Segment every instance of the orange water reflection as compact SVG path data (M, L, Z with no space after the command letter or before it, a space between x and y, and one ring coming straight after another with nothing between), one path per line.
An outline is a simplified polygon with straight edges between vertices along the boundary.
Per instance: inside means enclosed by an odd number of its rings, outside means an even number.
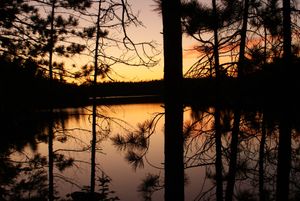
M164 172L163 168L164 158L164 115L156 124L154 133L151 137L143 168L134 169L132 165L126 160L126 150L119 150L117 146L113 145L112 137L118 135L125 136L131 132L135 132L139 125L159 114L163 116L164 108L162 104L126 104L122 105L98 106L97 162L97 173L99 177L102 171L112 179L110 187L122 201L142 200L141 194L137 191L138 187L149 173L159 175L163 182ZM238 152L237 180L235 186L236 195L244 195L240 193L252 192L252 196L258 196L259 167L258 162L263 160L264 164L263 180L265 183L265 187L273 197L276 181L277 152L278 144L278 128L276 124L271 123L273 116L268 121L262 119L262 113L256 112L244 112L240 120L240 130ZM214 200L215 192L213 188L215 183L214 171L216 154L215 147L214 108L209 108L198 110L185 107L184 118L185 132L189 128L189 133L186 137L184 157L187 182L185 186L185 200ZM61 198L74 191L79 191L90 183L90 164L91 156L90 149L92 120L91 107L76 109L66 109L55 112L65 114L57 117L55 127L54 152L74 159L76 164L62 172L55 171L55 186ZM224 109L221 113L222 133L222 161L224 181L224 189L226 188L229 165L231 158L230 148L232 139L233 111ZM298 186L300 173L297 169L299 163L297 152L300 146L300 136L294 128L292 142L295 167L292 171L293 177L289 178ZM34 155L34 151L28 146L22 153L13 155L16 161L24 161ZM265 144L265 152L263 158L259 156L263 128L264 120L267 126L267 134ZM46 157L48 153L48 143L40 140L36 152ZM153 193L152 200L158 201L163 200L163 189ZM297 192L297 188L291 186L292 190Z

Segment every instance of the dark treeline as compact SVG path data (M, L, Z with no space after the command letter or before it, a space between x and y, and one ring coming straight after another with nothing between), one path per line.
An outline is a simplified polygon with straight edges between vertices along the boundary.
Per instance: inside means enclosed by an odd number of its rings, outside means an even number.
M49 106L49 96L50 92L49 83L49 79L40 74L40 72L36 66L35 62L29 63L21 64L17 62L9 62L1 59L0 63L2 71L1 76L1 108L3 109L7 108L9 111L15 108L26 108L30 109L37 108L43 108ZM55 97L53 97L54 105L59 106L65 106L69 104L75 104L83 103L84 99L80 94L80 90L78 86L74 84L67 83L56 80L53 84L55 89L53 93ZM10 109L9 106L14 106Z
M4 109L13 106L17 108L23 107L24 108L44 108L49 106L49 97L51 93L54 107L79 106L85 105L90 103L89 101L93 94L93 85L89 84L85 84L79 85L72 83L63 82L58 80L53 81L53 90L50 94L49 79L39 74L38 68L35 68L35 63L25 64L21 64L14 62L8 62L3 59L0 63L3 73L1 77L1 108ZM96 97L119 96L131 96L154 95L162 95L162 81L158 81L132 82L106 82L97 84Z
M221 98L222 104L236 105L237 104L255 105L279 103L286 97L280 97L279 92L284 91L290 91L291 100L297 101L297 94L292 92L298 91L300 86L297 77L299 69L295 68L293 72L289 71L290 76L287 77L283 76L284 72L284 66L280 62L267 65L266 70L257 72L244 77L242 81L232 77L225 77L221 79L221 84L218 86ZM15 62L9 62L1 60L2 73L1 80L1 106L3 109L13 105L18 108L18 106L26 108L44 108L48 106L49 94L49 79L40 72L34 62L22 64ZM122 96L144 96L153 95L162 97L163 93L163 80L152 80L154 81L130 82L105 82L97 84L96 96L100 98L113 96L116 98L108 100L104 103L116 103L120 100ZM53 103L56 107L75 106L82 106L90 103L90 99L94 92L91 84L81 84L81 85L54 80ZM183 96L186 103L202 103L206 105L211 105L215 100L216 79L209 77L207 78L185 78L182 86L183 90ZM299 60L294 64L299 67Z
M213 78L185 79L184 84L184 95L187 102L194 103L204 103L207 105L213 104L216 100L214 90L218 88L220 96L219 101L226 105L233 106L241 104L245 106L270 105L270 104L274 106L281 103L287 97L282 95L284 92L289 94L288 100L289 98L291 104L297 104L298 98L295 92L299 90L299 79L297 79L297 75L299 75L299 69L295 68L289 72L280 60L279 62L268 64L265 69L248 75L243 77L243 79L239 79L234 77L224 77L220 79L220 83L217 87L217 81ZM299 60L295 61L294 66L299 66ZM193 93L196 91L200 93Z

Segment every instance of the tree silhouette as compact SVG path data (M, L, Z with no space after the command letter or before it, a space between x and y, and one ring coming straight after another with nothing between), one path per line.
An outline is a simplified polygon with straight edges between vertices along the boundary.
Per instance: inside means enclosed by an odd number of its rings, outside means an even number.
M28 60L32 60L39 64L41 70L45 71L49 75L51 70L53 71L54 77L64 80L64 76L71 75L68 71L64 69L64 62L58 59L54 59L50 70L47 56L52 43L52 50L56 57L62 57L65 59L73 56L83 51L85 47L84 45L77 43L70 39L76 35L75 27L78 25L78 20L70 11L79 10L86 6L89 6L89 1L29 1L12 1L9 3L5 1L3 10L7 9L13 11L11 15L3 18L3 23L1 23L1 50L2 54L9 55L15 59L23 60L25 62ZM52 8L54 5L55 17L52 24L51 20ZM61 12L65 12L65 15L57 14L57 11ZM51 27L54 30L51 32Z
M279 149L278 147L278 158L277 181L277 189L276 200L283 200L289 198L289 181L291 165L291 131L292 133L291 125L291 121L287 118L292 113L284 108L280 108L282 112L280 120ZM292 42L291 23L291 9L290 0L283 0L283 59L289 69L285 69L285 72L293 67L291 46ZM286 92L282 91L282 96L285 97L289 96ZM287 75L284 73L283 75L285 80ZM286 87L290 87L290 84L287 84ZM288 105L288 100L284 102Z
M179 0L174 1L166 0L162 0L161 3L163 30L164 60L164 85L165 121L165 142L164 146L165 156L165 200L184 200L184 181L183 158L183 105L181 96L182 92L181 83L182 85L182 33L180 20L181 14L181 4Z
M93 111L92 128L92 133L91 152L91 182L90 184L91 194L92 196L95 192L95 178L96 158L96 144L97 138L96 134L97 134L96 128L97 124L97 114L96 95L96 90L98 71L98 53L99 49L100 29L100 25L101 5L102 1L99 1L98 6L98 11L96 25L96 39L95 48L94 69L94 76L93 85L94 87L92 113Z
M184 32L200 43L193 49L201 55L199 60L186 72L186 76L193 77L223 77L229 74L233 74L232 70L236 63L234 62L224 63L220 63L220 58L231 52L235 49L234 43L236 43L236 38L238 31L234 30L236 25L240 18L239 9L241 6L239 1L222 1L222 3L215 1L211 1L211 7L202 4L198 1L193 0L191 1L187 1L182 4L183 12L182 17ZM231 56L234 57L233 53Z
M181 16L181 4L179 0L175 1L164 0L160 1L157 1L158 5L158 10L162 13L164 49L164 91L165 123L165 144L164 148L165 152L165 178L164 182L165 190L165 200L184 200L184 183L183 160L183 135L182 131L183 127L183 106L181 94L182 78L182 34L180 18ZM131 144L140 146L145 148L145 139L149 138L142 133L139 135L130 135L126 138L120 137L114 138L115 144L119 146L129 145ZM134 152L129 152L127 159L137 167L139 163L142 167L142 158L146 152L143 154L139 155ZM156 124L150 123L145 127L150 129L150 135L152 134L151 129Z
M186 76L193 77L205 77L212 76L215 72L213 66L215 54L214 46L216 38L213 26L219 26L218 31L218 40L219 56L221 60L220 65L220 70L228 75L235 76L242 73L248 76L254 73L260 72L262 70L269 70L265 64L274 62L282 56L283 48L282 21L283 23L281 8L278 0L255 1L235 1L216 1L216 9L219 15L217 25L213 21L213 4L202 4L198 1L185 1L183 4L183 11L182 20L185 33L200 44L195 46L191 49L199 55L199 60L191 66L189 70L186 72ZM298 27L296 20L297 16L294 6L291 6L291 23L292 27ZM298 29L292 29L291 33L294 37L291 46L296 47L299 42L297 35ZM241 67L239 64L239 54L245 55L245 66ZM244 53L239 51L239 45L245 46ZM292 48L293 52L298 48ZM225 62L222 58L228 58ZM271 70L276 71L276 69Z

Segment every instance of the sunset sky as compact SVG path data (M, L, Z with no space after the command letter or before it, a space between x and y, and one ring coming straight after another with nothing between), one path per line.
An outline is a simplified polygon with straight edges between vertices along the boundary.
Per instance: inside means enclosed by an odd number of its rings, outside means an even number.
M155 2L152 0L130 0L132 7L134 13L139 12L139 20L141 20L145 27L133 28L130 34L132 38L135 42L154 41L158 43L157 49L161 51L160 57L156 58L161 60L160 61L157 66L149 68L143 67L121 66L118 68L113 69L123 76L123 78L115 78L118 79L129 81L151 80L154 79L162 79L163 75L163 65L162 54L163 54L162 50L163 46L162 45L163 41L162 36L162 20L160 14L156 11L154 11L155 7Z
M162 53L156 58L160 60L158 64L154 67L148 68L141 66L142 67L124 66L114 66L113 70L121 76L114 76L114 79L118 81L135 81L148 80L163 79L163 48L162 21L161 16L158 12L154 10L156 7L156 3L152 0L128 0L132 6L133 13L139 12L139 19L144 25L144 27L134 27L129 33L131 38L136 42L150 41L154 41L158 44L157 49ZM193 58L190 54L184 59L184 63L185 69L192 64ZM188 40L184 40L184 49L192 46L192 43ZM185 52L182 54L186 55Z
M129 38L136 43L153 41L156 45L156 49L160 52L155 58L159 61L157 65L152 67L138 66L128 66L121 64L115 64L111 67L113 72L108 75L114 80L107 78L97 81L125 81L132 82L152 80L163 79L163 39L162 18L160 13L155 9L157 6L155 0L127 0L131 6L133 13L137 14L139 20L144 25L139 27L133 26L126 30ZM190 37L188 37L183 33L183 74L196 62L199 55L196 51L190 51L197 43ZM89 65L93 65L93 56L86 57L86 55L78 55L64 61L68 71L73 72L80 70L79 66ZM109 56L114 55L112 56L118 57L119 48L115 48L114 50L108 49L105 54ZM117 36L119 39L123 37L122 33L114 32L112 37ZM203 0L202 3L209 5L210 0ZM93 50L96 41L92 41L91 46ZM83 23L83 27L90 27L84 21ZM75 81L81 83L86 80L85 79L80 80ZM97 8L95 8L93 12L97 12ZM75 64L76 68L72 68L73 64ZM108 30L110 35L112 30Z

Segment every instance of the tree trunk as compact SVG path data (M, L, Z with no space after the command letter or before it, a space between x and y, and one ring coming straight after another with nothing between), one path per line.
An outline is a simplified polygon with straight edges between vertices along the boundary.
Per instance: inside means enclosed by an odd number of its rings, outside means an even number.
M262 129L262 133L260 145L259 156L259 195L260 201L265 201L266 199L265 191L264 186L264 164L265 150L266 136L267 134L266 129L265 114L263 114Z
M280 120L279 133L278 161L277 174L277 182L276 199L277 201L284 200L288 200L289 194L289 177L291 166L291 123L289 117L291 108L286 108L287 105L290 104L287 96L292 95L287 93L290 86L286 84L281 92L282 100L286 100L282 104L280 108L281 112ZM286 69L285 72L290 72L292 63L291 40L292 42L291 33L291 11L290 0L283 0L283 52L283 60L285 64L289 69ZM288 80L287 74L282 77Z
M53 169L54 161L53 144L54 133L53 130L53 109L52 112L50 111L49 125L48 142L48 177L49 181L48 185L49 195L49 201L53 201L54 199L54 180Z
M96 27L96 42L95 46L94 65L94 72L93 89L93 93L92 120L92 133L91 152L91 171L90 190L92 196L95 192L95 180L96 174L95 170L96 164L96 154L97 128L97 114L96 95L97 84L98 66L98 54L99 46L100 28L100 24L101 4L101 0L99 0Z
M234 190L235 180L237 168L237 164L238 146L238 137L240 130L239 128L240 126L241 113L240 109L236 109L234 115L234 123L232 131L232 136L230 150L230 156L231 154L230 160L227 185L226 191L225 198L226 201L232 201L233 199Z
M180 19L181 15L180 9L181 5L180 0L162 0L163 31L164 49L164 71L165 103L165 145L164 149L165 153L165 201L184 201L184 177L183 154L183 108L181 92L182 80L182 36L181 23Z
M278 157L277 178L277 182L276 199L277 201L288 200L289 194L289 177L291 166L291 129L290 125L289 120L284 120L282 119L280 123L279 143L278 152Z
M247 33L249 9L249 0L245 0L244 2L244 6L243 19L241 32L240 37L241 35L240 50L239 55L238 72L238 77L241 78L244 76L245 71L244 69L245 55L246 39Z
M219 55L219 45L218 28L219 30L218 14L216 0L212 0L213 11L214 21L213 31L214 35L214 47L213 49L214 53L215 71L216 75L216 79L219 79L220 77L220 72Z
M219 201L223 201L223 178L222 174L223 170L222 159L222 145L221 136L222 138L220 119L220 109L217 104L215 111L215 137L216 155L215 165L216 177L216 200Z
M230 147L231 152L231 156L230 160L228 178L226 193L225 197L227 201L232 201L234 192L235 178L236 174L237 158L238 138L240 123L241 113L240 109L235 109L234 116L234 122L232 134L231 149ZM239 55L238 68L238 78L240 82L242 80L241 79L244 75L245 51L246 44L247 26L248 22L249 4L249 0L245 0L244 2L243 23L242 21L241 38ZM240 94L240 91L236 92ZM239 99L238 102L240 102Z
M283 49L284 51L283 55L285 62L287 62L291 63L292 56L291 47L292 42L291 31L291 9L290 0L283 0L283 42L284 40Z
M219 53L219 46L218 31L219 27L218 20L218 14L216 0L212 0L213 11L214 21L213 34L214 32L214 45L213 49L214 53L214 63L216 78L216 95L215 116L215 134L216 156L215 166L216 176L216 200L218 201L222 201L223 199L223 190L222 161L222 152L221 147L222 149L221 134L220 109L220 80L221 72L220 74Z
M54 133L53 128L54 124L53 119L53 91L54 93L53 84L53 67L52 63L53 57L54 37L54 25L55 9L55 5L56 1L54 0L52 1L51 14L51 18L49 48L49 100L49 110L50 115L49 124L48 145L48 175L49 182L48 184L49 196L48 194L49 201L53 201L54 199L54 184L53 165L54 161L53 148L53 143Z

